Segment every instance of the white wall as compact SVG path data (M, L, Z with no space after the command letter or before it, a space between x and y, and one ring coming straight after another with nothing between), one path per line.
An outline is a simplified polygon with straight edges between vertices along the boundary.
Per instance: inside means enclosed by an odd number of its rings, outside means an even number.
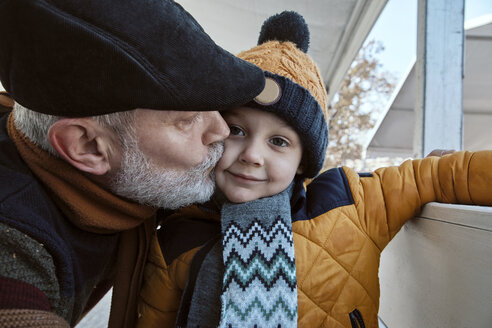
M491 327L492 323L492 207L465 206L433 203L426 205L421 214L407 223L383 252L379 271L381 288L380 316L389 328L439 327L456 328L468 327L481 328Z

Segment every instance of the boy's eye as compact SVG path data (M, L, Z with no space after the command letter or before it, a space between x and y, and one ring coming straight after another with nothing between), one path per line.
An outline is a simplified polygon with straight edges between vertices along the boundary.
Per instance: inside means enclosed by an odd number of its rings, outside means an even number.
M289 146L289 145L288 141L283 138L279 137L274 137L270 139L270 143L274 145L275 146L281 147L285 147Z
M239 127L234 125L231 125L229 126L230 130L230 135L240 136L244 136L245 134L243 130Z

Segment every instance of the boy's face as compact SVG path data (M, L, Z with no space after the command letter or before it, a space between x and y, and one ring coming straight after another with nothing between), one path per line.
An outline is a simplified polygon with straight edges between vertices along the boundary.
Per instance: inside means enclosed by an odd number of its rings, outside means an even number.
M301 141L297 133L281 119L273 114L263 111L247 107L242 107L222 113L230 129L230 135L225 141L224 152L215 169L216 181L217 185L231 202L240 203L274 195L282 191L290 185L296 173L300 173L299 167L302 157L302 148Z

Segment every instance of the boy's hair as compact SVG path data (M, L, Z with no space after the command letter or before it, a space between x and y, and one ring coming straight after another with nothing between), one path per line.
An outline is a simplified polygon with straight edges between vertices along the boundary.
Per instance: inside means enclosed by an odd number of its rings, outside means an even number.
M312 178L317 175L323 166L328 139L327 118L327 97L326 90L317 66L311 58L306 54L309 44L309 29L302 16L295 12L285 11L267 19L262 26L257 46L249 50L238 53L239 57L258 66L265 71L267 81L265 91L245 106L268 111L282 118L294 128L299 135L303 144L303 158L301 164L304 177Z

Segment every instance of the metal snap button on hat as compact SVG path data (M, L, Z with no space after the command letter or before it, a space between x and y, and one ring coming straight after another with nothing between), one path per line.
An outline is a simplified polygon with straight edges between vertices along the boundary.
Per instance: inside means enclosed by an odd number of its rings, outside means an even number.
M265 79L265 86L263 90L258 96L254 98L254 101L262 105L266 106L274 104L278 102L280 98L282 93L281 88L277 81L271 78L267 77Z

